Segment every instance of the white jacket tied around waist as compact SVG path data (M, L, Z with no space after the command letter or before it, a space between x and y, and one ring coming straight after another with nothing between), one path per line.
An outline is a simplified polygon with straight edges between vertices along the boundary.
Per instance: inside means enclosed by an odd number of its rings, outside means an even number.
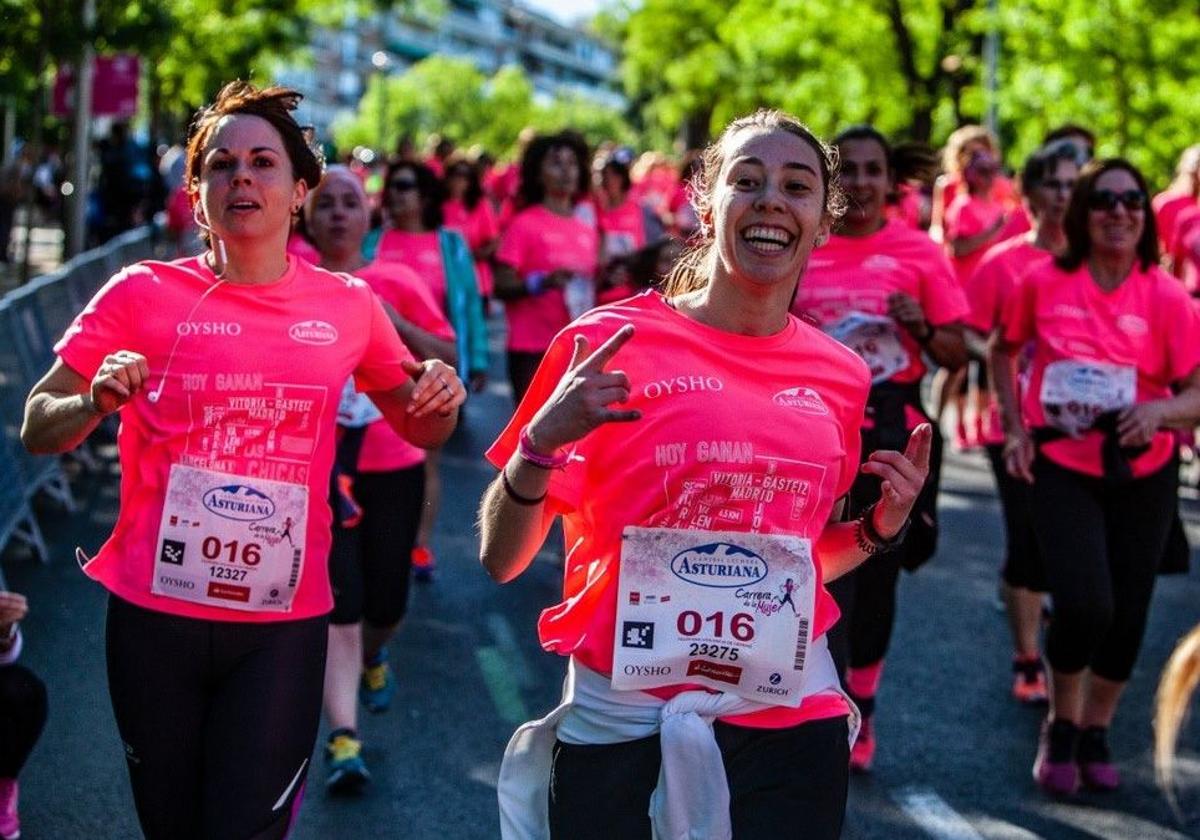
M549 840L549 780L555 739L572 744L605 744L625 742L660 734L662 760L657 786L652 795L649 808L654 840L728 840L732 837L728 783L712 727L715 718L759 712L771 707L732 695L698 690L684 692L666 701L641 691L614 691L608 678L570 658L561 704L544 718L521 725L510 739L501 765L498 786L502 840ZM807 697L828 691L843 693L824 635L813 643L802 694ZM849 739L852 745L861 720L856 708L846 696L851 711Z

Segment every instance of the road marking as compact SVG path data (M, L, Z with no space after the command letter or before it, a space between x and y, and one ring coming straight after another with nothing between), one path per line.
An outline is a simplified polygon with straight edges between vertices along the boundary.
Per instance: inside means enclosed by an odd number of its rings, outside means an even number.
M1046 818L1078 829L1102 840L1126 840L1137 837L1141 840L1188 840L1188 836L1173 829L1139 817L1107 809L1061 803L1045 803L1032 809Z
M972 824L986 840L1045 840L1042 836L1031 831L998 818L986 815L973 815L971 820Z
M515 631L507 618L499 613L489 613L485 620L491 634L496 647L503 653L504 657L514 673L520 686L527 689L536 687L537 683L529 666L517 643Z
M517 681L502 652L495 646L484 646L476 649L475 654L487 688L500 717L509 724L517 726L529 720L530 716L523 701Z
M985 840L972 825L931 789L909 786L891 792L891 797L907 816L936 840Z

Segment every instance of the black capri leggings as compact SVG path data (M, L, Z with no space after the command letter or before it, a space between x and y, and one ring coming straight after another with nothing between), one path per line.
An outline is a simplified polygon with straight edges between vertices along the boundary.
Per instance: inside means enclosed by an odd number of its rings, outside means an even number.
M326 617L265 623L221 622L185 618L147 610L110 596L107 618L107 661L111 699L126 758L139 821L147 840L280 840L285 837L300 801L320 717L328 623Z
M425 464L394 471L358 473L353 484L354 497L362 509L362 519L356 527L346 528L335 522L329 564L331 584L335 601L331 622L336 625L354 624L362 621L379 628L391 627L400 622L407 610L412 550L415 544L424 500Z
M0 667L0 779L13 779L17 778L43 729L47 715L47 695L45 686L37 676L21 665L12 664Z
M724 763L730 790L732 828L735 840L759 840L763 838L793 838L807 840L835 840L840 837L847 797L849 752L847 718L837 717L777 730L752 729L715 722L714 732ZM657 783L661 759L658 735L629 742L601 745L573 745L557 741L553 754L549 810L551 837L557 840L650 840L651 828L648 813L650 797Z
M1003 454L1003 445L993 444L986 447L996 483L1004 520L1006 537L1006 557L1002 573L1003 579L1009 586L1039 592L1046 592L1045 570L1032 521L1032 486L1020 479L1015 478L1008 473Z
M1144 478L1116 482L1084 475L1040 456L1034 461L1033 522L1042 554L1054 609L1046 644L1047 658L1055 670L1068 675L1089 668L1100 677L1121 683L1129 679L1141 644L1157 571L1177 505L1177 483L1171 464Z

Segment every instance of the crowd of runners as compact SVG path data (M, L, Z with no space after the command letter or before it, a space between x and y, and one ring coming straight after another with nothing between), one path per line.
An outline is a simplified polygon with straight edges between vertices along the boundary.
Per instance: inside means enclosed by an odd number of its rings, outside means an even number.
M108 590L107 658L110 693L141 827L148 838L285 838L301 801L323 709L330 731L322 769L329 794L352 794L368 782L357 711L386 712L398 689L386 650L406 612L410 580L437 581L431 537L442 493L437 451L454 432L461 404L488 383L487 318L503 312L513 416L483 456L498 470L480 503L481 564L500 583L521 576L550 534L562 539L563 595L537 621L542 648L569 659L561 705L512 735L497 785L503 838L778 837L778 812L794 813L797 838L839 837L851 771L868 772L880 748L873 722L896 612L899 571L917 571L938 550L938 486L945 447L986 449L1003 507L1008 549L999 580L1011 627L1014 701L1048 706L1039 741L1028 746L1033 779L1051 797L1122 784L1106 737L1138 655L1157 574L1187 571L1189 550L1179 514L1181 459L1191 459L1200 407L1200 146L1184 151L1175 180L1156 196L1130 161L1093 156L1106 141L1073 124L1053 131L1010 180L995 136L975 125L954 131L941 155L858 125L825 142L790 115L764 109L731 122L710 147L677 161L608 144L594 150L575 132L522 135L519 158L508 165L440 143L427 159L406 150L371 167L358 155L328 166L293 116L298 92L233 82L196 116L188 138L179 242L198 232L199 254L126 266L88 304L56 346L58 359L28 398L22 438L32 452L67 452L119 414L120 512L111 537L82 570ZM0 838L16 837L17 776L45 717L44 687L15 665L24 599L0 592L0 701L13 738L0 747ZM1176 656L1161 698L1163 768L1200 661L1195 639Z

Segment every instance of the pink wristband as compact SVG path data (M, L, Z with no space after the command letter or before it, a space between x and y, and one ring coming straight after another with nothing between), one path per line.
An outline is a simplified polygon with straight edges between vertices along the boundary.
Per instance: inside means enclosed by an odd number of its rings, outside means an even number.
M522 459L534 466L544 469L562 469L570 462L570 455L559 449L553 456L542 455L534 450L528 434L528 425L521 429L519 437L518 454Z

